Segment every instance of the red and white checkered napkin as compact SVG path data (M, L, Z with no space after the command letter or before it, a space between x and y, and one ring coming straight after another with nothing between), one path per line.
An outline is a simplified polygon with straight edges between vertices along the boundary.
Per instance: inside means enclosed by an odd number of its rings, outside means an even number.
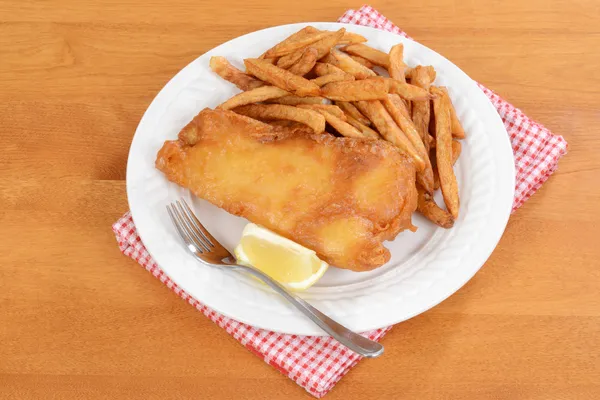
M245 347L303 387L312 395L319 398L324 396L361 358L329 337L318 337L289 335L258 329L221 315L198 302L175 284L152 259L141 241L129 212L112 226L121 251L138 262L175 292L235 338ZM556 169L559 158L566 153L568 143L560 136L554 135L541 125L530 119L517 109L486 88L480 85L482 89L496 107L509 134L515 156L516 170L516 188L513 211L529 198ZM368 26L392 32L408 37L405 33L370 6L364 6L357 10L349 10L338 21L342 22ZM373 340L380 340L391 327L364 333Z

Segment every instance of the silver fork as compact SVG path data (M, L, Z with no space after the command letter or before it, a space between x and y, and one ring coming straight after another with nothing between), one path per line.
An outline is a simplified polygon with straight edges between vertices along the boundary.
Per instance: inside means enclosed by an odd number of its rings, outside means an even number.
M328 334L353 351L364 357L378 357L383 353L384 347L380 344L364 337L352 331L335 321L312 306L307 302L289 291L276 281L256 268L239 264L233 255L218 242L203 226L185 201L182 199L167 206L168 213L179 234L185 243L187 248L197 260L212 267L223 268L228 268L246 273L260 279L282 296L309 318Z

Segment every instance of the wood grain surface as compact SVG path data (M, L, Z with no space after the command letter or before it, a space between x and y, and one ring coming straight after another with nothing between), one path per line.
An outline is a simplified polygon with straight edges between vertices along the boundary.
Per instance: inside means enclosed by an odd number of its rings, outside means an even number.
M119 253L110 225L128 209L124 181L128 149L137 124L153 97L178 70L206 51L237 36L269 26L304 21L334 21L344 10L361 4L336 0L274 3L267 0L177 1L0 0L0 311L0 399L218 399L311 398L305 391L256 357L134 263ZM383 340L387 352L381 359L361 361L327 396L328 400L353 398L442 399L593 399L600 394L600 41L600 7L595 0L462 1L444 0L372 1L376 7L422 43L443 54L471 75L568 140L570 153L561 161L559 171L511 218L502 240L485 266L463 289L434 309L394 328Z

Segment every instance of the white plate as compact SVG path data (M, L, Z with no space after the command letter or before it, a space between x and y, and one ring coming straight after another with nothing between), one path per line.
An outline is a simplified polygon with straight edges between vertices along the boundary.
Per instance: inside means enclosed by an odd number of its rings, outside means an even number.
M413 221L419 228L416 233L404 232L386 246L392 251L392 261L374 271L359 273L333 268L312 288L301 295L324 312L355 331L365 331L394 324L412 317L438 304L456 291L472 277L491 254L505 228L512 206L514 185L514 163L507 133L494 107L474 82L456 66L435 52L417 43L393 34L366 27L334 23L310 23L319 29L336 30L342 27L367 37L369 45L387 52L393 44L404 42L405 60L410 67L419 64L434 66L437 72L436 84L447 86L467 135L461 156L455 168L460 190L461 206L460 217L451 230L440 229L416 214ZM202 55L178 73L157 95L140 122L130 150L127 171L127 193L133 218L145 246L161 268L183 289L202 303L227 316L257 327L293 334L323 335L322 331L265 286L239 274L199 265L186 251L167 216L165 205L180 197L188 199L201 220L216 238L231 250L237 243L246 220L233 216L202 200L192 197L189 192L168 181L154 166L156 155L165 140L175 138L180 130L204 107L215 107L239 91L209 69L210 56L222 55L241 68L243 58L256 57L273 45L308 24L303 23L269 28L234 39Z

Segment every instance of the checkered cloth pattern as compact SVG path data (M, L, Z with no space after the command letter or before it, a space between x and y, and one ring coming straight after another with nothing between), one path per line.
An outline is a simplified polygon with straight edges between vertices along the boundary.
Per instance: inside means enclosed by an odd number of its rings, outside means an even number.
M304 388L316 398L324 396L361 358L330 337L316 337L282 334L255 328L219 314L195 300L167 276L153 260L141 241L129 212L128 212L112 226L122 252L140 264L183 299L196 308L237 340L249 350ZM567 145L563 137L554 135L541 125L531 120L520 111L483 86L480 86L496 107L509 134L515 156L516 168L516 188L513 212L529 198L556 169L559 158L566 153ZM349 10L340 18L339 22L370 26L408 37L405 33L370 6L364 6L357 10ZM378 341L392 328L389 327L364 333L369 338Z

